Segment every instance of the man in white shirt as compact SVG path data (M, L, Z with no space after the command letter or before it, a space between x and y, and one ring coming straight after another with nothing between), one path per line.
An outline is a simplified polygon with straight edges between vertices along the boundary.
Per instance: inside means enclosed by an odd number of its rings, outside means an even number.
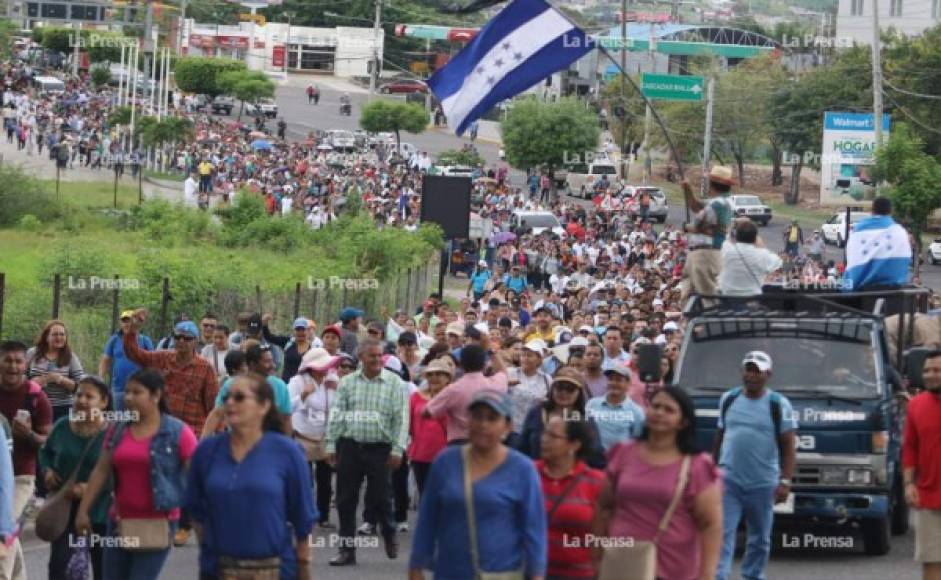
M198 183L193 172L190 174L184 183L184 204L188 206L195 207L197 206L197 197Z
M762 286L767 275L782 267L782 260L778 255L764 248L757 235L757 226L748 219L737 221L735 228L735 242L728 239L724 242L721 252L722 268L718 281L720 294L734 296L750 296L762 294Z

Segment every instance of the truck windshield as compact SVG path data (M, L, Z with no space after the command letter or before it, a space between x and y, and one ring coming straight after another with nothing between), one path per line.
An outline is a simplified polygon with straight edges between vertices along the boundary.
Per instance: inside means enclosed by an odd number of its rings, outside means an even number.
M800 337L718 337L699 340L692 336L686 344L675 382L691 390L718 391L741 385L741 360L748 351L762 350L770 355L774 364L768 387L786 394L789 390L802 392L819 391L822 397L829 395L850 398L871 398L879 396L874 349L869 342Z

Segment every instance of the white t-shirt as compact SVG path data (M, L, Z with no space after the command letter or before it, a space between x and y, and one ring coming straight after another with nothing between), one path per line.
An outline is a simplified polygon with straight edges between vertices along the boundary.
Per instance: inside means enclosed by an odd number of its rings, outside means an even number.
M293 205L293 198L289 196L285 196L281 201L281 211L282 215L290 215Z
M724 295L739 296L749 296L761 294L763 281L767 275L782 267L782 260L778 255L764 248L758 248L753 244L726 241L721 249L722 269L718 280L720 293Z
M191 175L184 183L184 204L194 206L197 204L197 195L198 185Z

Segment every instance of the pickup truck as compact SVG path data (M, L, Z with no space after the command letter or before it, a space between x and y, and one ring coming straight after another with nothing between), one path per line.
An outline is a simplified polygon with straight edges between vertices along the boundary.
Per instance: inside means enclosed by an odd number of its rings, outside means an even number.
M861 538L864 553L879 556L891 550L891 536L907 532L910 513L904 497L900 451L906 399L898 369L905 369L904 332L897 332L896 355L888 348L890 335L886 331L886 316L899 313L903 324L910 325L915 311L927 309L928 289L913 287L888 292L866 291L854 292L796 290L766 287L763 295L745 298L692 296L684 312L688 324L673 382L686 389L695 403L697 442L702 449L711 449L716 435L720 398L726 391L741 384L740 362L747 351L760 350L770 355L774 369L767 386L790 400L798 425L796 436L797 457L789 501L775 506L775 531L794 531L817 534L831 531L844 537Z
M246 113L253 116L263 115L268 118L272 119L277 118L278 112L278 108L273 99L262 99L257 102L252 104L246 104L245 109Z
M223 96L218 96L213 99L211 106L212 113L230 115L237 101L233 97L222 95Z

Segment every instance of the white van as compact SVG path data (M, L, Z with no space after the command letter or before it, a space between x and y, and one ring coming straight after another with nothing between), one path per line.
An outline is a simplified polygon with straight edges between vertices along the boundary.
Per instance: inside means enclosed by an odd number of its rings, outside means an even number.
M54 95L63 94L65 91L65 85L62 80L55 77L43 76L36 76L33 81L35 87L37 87L42 94L50 94Z
M618 179L618 168L609 161L600 161L592 164L574 164L569 167L566 179L566 189L568 195L581 197L585 199L592 199L594 184L605 176L610 184Z

